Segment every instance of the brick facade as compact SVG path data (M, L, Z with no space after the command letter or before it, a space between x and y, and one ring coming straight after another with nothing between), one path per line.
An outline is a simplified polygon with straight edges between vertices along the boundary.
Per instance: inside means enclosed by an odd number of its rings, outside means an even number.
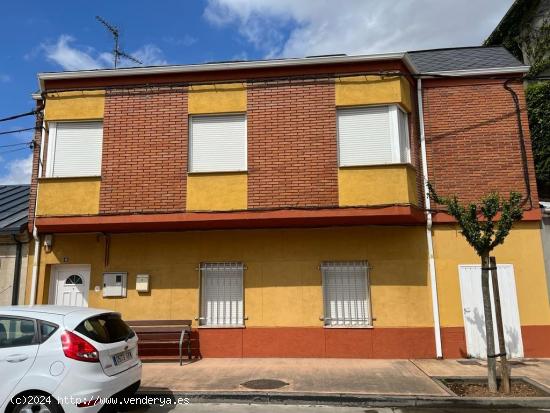
M183 211L185 207L188 129L187 112L187 90L180 89L161 89L113 91L107 92L105 102L102 173L100 200L100 213L105 214L117 213L170 212Z
M247 115L248 129L248 208L305 207L330 207L338 205L338 179L335 96L334 86L332 82L304 84L279 84L251 85L248 89Z
M437 80L424 82L423 98L429 178L441 195L457 195L462 201L476 201L493 190L507 197L510 191L516 191L525 196L526 192L515 108L511 94L503 88L503 80L469 80ZM523 85L518 82L511 85L519 96L522 110L522 121L528 160L528 165L533 202L535 208L537 204L537 194L528 124L525 107Z
M287 81L248 84L247 91L248 153L248 208L257 209L334 207L338 205L338 179L335 92L333 82L324 80L315 82ZM183 88L184 87L113 90L106 92L100 214L166 213L185 211L188 143L187 91ZM435 79L423 81L424 112L430 180L442 195L456 194L463 200L477 200L492 190L506 195L513 190L526 194L514 104L511 95L503 87L504 80L458 79ZM520 83L512 83L520 98L533 204L538 201L523 88ZM415 107L410 115L411 159L417 170L418 193L421 206L423 197L418 124ZM30 210L31 219L34 213L39 149L37 144L34 153ZM35 140L41 140L39 130Z

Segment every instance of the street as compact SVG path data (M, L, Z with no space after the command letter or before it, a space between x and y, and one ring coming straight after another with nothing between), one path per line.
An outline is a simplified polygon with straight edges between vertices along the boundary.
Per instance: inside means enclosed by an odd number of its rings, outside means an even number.
M287 405L265 404L229 404L197 403L197 404L161 406L151 406L132 411L142 413L166 413L170 412L179 413L274 413L383 413L477 413L483 412L500 413L529 413L550 411L550 409L475 409L453 408L379 408L357 407L319 406L301 406Z

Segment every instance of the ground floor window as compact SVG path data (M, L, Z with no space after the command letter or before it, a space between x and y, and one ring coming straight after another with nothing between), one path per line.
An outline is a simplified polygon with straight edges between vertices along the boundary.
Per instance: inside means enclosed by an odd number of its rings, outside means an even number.
M201 263L200 269L201 277L201 306L200 325L205 326L243 326L243 279L244 267L242 263Z
M352 327L369 326L372 324L369 290L368 263L365 261L354 261L352 262L326 262L322 263L321 267L323 282L324 308L324 321L326 326L348 326Z

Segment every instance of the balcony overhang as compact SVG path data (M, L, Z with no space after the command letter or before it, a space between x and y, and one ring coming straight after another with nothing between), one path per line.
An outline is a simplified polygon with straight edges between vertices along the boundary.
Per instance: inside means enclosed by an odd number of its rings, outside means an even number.
M542 215L541 210L537 208L532 208L534 209L524 210L523 213L522 222L536 222L542 220ZM453 224L457 222L452 216L445 212L437 212L433 214L433 224ZM495 218L495 220L500 219L500 212ZM481 217L481 214L478 215Z
M200 230L239 229L270 228L297 228L362 225L417 225L425 223L425 213L420 209L413 206L396 206L375 208L362 207L354 208L296 209L257 211L213 212L194 212L150 214L112 215L45 217L36 217L36 224L38 231L42 233L126 232L144 232Z

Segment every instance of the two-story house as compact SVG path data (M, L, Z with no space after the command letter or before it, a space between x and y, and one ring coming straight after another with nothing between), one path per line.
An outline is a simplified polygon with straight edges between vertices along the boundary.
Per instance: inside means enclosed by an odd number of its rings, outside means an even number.
M506 195L513 190L525 195L525 214L504 244L494 251L499 266L508 346L513 356L549 356L550 313L540 236L540 220L521 77L528 69L502 48L471 48L355 56L321 56L308 58L77 71L39 74L40 93L34 96L44 115L37 133L31 196L31 222L36 240L26 290L29 302L93 306L119 310L126 319L193 319L204 357L355 357L394 358L483 355L484 340L479 259L463 239L454 222L426 198L425 181L433 182L441 194L457 194L462 200L476 200L494 189Z

